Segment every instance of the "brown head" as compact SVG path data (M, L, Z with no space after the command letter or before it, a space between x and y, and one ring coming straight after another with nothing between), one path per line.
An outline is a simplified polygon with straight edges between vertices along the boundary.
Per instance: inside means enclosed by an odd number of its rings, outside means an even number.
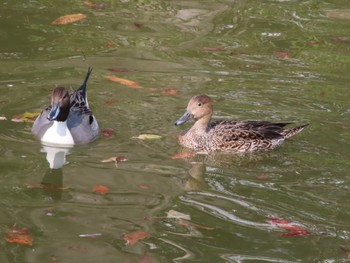
M213 112L213 108L212 101L210 97L204 94L200 95L198 95L191 98L188 104L187 109L184 115L178 119L175 123L177 126L182 124L189 120L193 120L197 121L201 119L205 119L206 122L209 122L211 118Z
M48 115L48 120L52 121L56 120L57 121L66 121L67 118L69 113L70 107L70 97L68 91L63 87L57 87L53 90L51 98L51 109Z

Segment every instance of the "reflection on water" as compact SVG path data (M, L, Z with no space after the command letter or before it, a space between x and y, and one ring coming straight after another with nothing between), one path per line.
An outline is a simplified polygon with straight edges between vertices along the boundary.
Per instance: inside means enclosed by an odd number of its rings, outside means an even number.
M43 145L42 150L42 152L46 153L46 160L48 161L50 169L58 169L64 167L62 166L66 164L66 155L68 155L71 148L55 147L51 146L47 146Z

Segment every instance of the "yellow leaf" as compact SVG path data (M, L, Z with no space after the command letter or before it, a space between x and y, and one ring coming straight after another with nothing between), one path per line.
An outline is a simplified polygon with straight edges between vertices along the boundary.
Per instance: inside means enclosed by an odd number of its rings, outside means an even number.
M120 84L134 88L142 88L139 83L126 79L113 76L103 76L106 78L114 82L116 82Z
M25 112L25 113L18 115L13 116L11 120L11 121L16 122L26 122L33 123L37 117L40 113L38 112Z
M75 14L65 15L58 18L51 23L54 25L61 25L73 23L82 19L84 19L88 16L87 15L79 13Z
M134 136L133 135L132 139L149 140L159 139L163 137L162 136L153 134L140 134L142 135Z

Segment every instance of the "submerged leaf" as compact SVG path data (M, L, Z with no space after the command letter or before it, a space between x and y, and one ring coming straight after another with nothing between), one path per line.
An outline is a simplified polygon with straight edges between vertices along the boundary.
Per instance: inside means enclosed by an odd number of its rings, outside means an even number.
M8 242L11 243L15 243L19 244L32 246L33 240L29 233L29 229L27 228L17 228L13 227L12 230L9 230L4 233L8 236L4 239Z
M103 76L106 78L114 82L127 86L134 88L142 88L142 86L136 82L126 79L113 76Z
M279 235L281 236L303 236L310 235L311 233L311 232L300 226L290 222L287 220L276 218L268 218L268 222L269 221L273 223L280 228L287 230L288 231Z
M133 245L139 241L140 240L144 239L149 236L149 233L144 231L135 231L123 235L123 239L126 241L126 245Z
M25 112L25 113L18 115L13 116L11 120L11 121L16 122L26 122L33 123L37 117L40 113L38 112Z
M95 193L102 195L103 195L107 194L110 190L107 186L101 185L96 185L94 186L92 191Z
M192 157L196 155L196 153L194 152L181 152L183 153L176 154L171 157L172 160L178 159L182 159Z
M162 136L153 134L139 134L141 135L130 137L133 139L147 140L151 140L158 139L162 138Z
M191 216L180 212L178 212L174 210L171 210L167 212L167 218L183 219L187 220L191 220Z
M103 137L104 137L108 138L112 136L114 132L113 129L105 128L107 129L103 129L101 133L102 133Z
M65 15L58 18L51 23L54 25L61 25L73 23L80 20L84 19L88 16L87 15L79 13L75 14Z

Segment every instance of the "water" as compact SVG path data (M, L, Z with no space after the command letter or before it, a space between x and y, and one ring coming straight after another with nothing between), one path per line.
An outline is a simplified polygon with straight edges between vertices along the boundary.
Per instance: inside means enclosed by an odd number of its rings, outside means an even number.
M79 2L63 1L55 3L42 1L2 2L0 12L0 92L0 114L9 120L0 121L1 184L0 191L1 262L212 262L345 262L349 257L349 167L350 114L349 105L349 18L344 12L350 9L348 1L159 1L105 1L102 9L94 9ZM190 96L207 92L215 101L215 119L254 119L311 123L309 127L274 151L245 156L213 155L171 160L181 150L175 136L181 129L172 124L183 113ZM101 137L93 143L71 149L62 169L51 170L39 143L30 132L31 124L11 122L12 116L27 112L39 111L49 103L50 90L57 85L79 87L89 65L95 66L88 87L89 102L102 129L114 129L113 137ZM28 228L33 239L33 247L5 242L5 232L14 226ZM285 236L288 231L271 222L277 218L287 220L309 231L311 235ZM86 13L88 18L71 25L54 26L50 23L60 15ZM122 235L137 230L147 232L150 236L132 246L125 245ZM181 225L178 220L166 218L169 209L192 216L190 222L201 226ZM108 74L138 82L143 88L138 90L106 80ZM143 141L130 138L141 134L158 134L162 139ZM125 156L128 160L117 165L100 161L113 156ZM92 192L95 185L106 185L111 191L104 196ZM329 15L326 10L343 10L342 17ZM125 72L108 72L109 68L129 70ZM55 187L38 189L41 182ZM178 91L175 95L163 94L168 89ZM87 234L99 234L93 238L79 236Z

